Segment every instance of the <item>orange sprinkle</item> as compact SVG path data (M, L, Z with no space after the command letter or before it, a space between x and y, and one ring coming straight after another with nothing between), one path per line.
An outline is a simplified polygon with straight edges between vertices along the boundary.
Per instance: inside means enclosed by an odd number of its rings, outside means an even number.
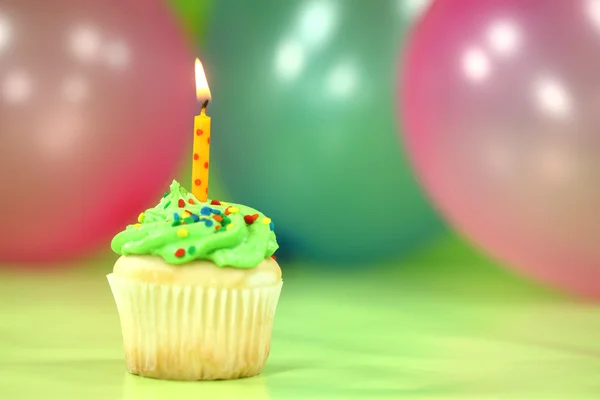
M213 215L213 217L212 218L217 221L220 222L224 221L223 220L222 216L218 215Z

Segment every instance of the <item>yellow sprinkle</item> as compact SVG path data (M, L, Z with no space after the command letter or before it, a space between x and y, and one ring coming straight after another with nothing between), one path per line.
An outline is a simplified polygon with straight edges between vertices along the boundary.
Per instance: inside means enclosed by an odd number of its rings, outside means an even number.
M235 227L235 224L231 223L232 224L227 225L226 230L229 230Z
M187 237L189 233L186 229L182 228L177 231L177 233L178 237L183 238Z
M142 225L138 223L138 224L133 225L134 229L135 227L136 229L141 227Z
M262 219L262 223L266 225L270 224L273 221L270 218L266 217Z
M188 211L190 210L185 210L184 212L184 216L185 214L189 215L192 215L192 212Z
M199 216L199 219L202 220L208 220L211 218L207 216Z
M144 219L145 214L143 213L145 212L143 212L139 214L138 219L137 219L139 223L142 223Z
M235 207L230 207L229 210L230 213L236 213L240 211L239 208Z

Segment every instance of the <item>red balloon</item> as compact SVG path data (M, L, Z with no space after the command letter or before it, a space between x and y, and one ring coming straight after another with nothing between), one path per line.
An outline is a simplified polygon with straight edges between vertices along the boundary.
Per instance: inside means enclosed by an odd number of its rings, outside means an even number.
M600 300L600 218L597 211L600 200L600 79L600 0L463 0L445 1L436 1L416 27L404 63L403 79L406 84L401 90L407 144L420 179L439 208L454 225L479 245L523 274L577 295Z
M100 1L62 0L16 1L0 0L0 260L25 261L52 261L74 256L106 240L149 203L166 184L184 153L195 109L193 59L175 23L159 1L104 0Z

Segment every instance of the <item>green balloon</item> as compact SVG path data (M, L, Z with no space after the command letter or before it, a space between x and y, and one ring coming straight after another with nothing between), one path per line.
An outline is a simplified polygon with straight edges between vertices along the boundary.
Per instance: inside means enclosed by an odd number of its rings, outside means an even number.
M220 0L214 4L204 61L213 97L208 110L213 122L211 162L235 200L256 207L272 217L282 246L315 258L344 261L377 258L408 251L439 232L441 223L426 201L410 169L397 134L399 126L395 113L396 71L408 29L418 13L415 6L424 2L347 0L273 1Z

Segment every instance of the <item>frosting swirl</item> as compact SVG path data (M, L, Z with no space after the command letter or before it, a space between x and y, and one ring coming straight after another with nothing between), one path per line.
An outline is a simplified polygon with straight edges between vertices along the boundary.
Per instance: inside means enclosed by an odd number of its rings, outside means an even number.
M132 224L113 238L111 247L118 255L154 255L162 257L168 264L182 264L195 260L209 260L222 267L227 266L241 268L251 268L256 266L264 259L272 256L278 247L275 235L273 222L263 214L249 207L230 203L226 204L214 200L208 203L200 203L196 197L180 186L177 181L173 181L170 190L156 206L140 214L137 224Z

